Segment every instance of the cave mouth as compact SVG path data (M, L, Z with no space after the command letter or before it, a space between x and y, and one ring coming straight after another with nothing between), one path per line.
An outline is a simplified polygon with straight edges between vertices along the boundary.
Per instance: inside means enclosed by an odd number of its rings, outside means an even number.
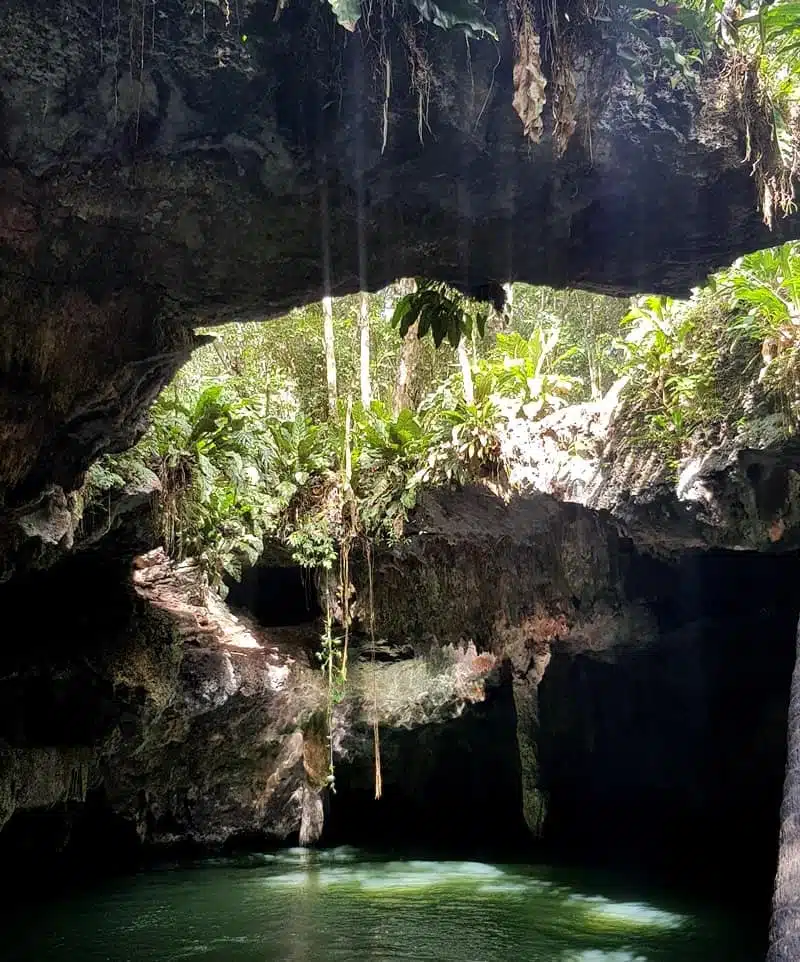
M328 795L322 846L350 845L404 857L476 858L489 861L522 859L530 849L530 837L523 818L522 787L513 692L510 673L488 689L485 701L466 706L458 717L412 729L380 728L382 795L379 801L374 799L374 770L371 751L361 751L336 763L335 790ZM362 738L371 739L371 732L364 732Z
M50 896L54 898L69 890L99 888L112 876L128 877L148 864L134 826L111 811L102 788L89 789L84 802L58 803L47 809L14 812L0 834L0 862L14 873L14 889L6 894L6 900L11 903Z
M240 581L227 581L227 602L232 609L248 612L263 628L301 626L315 621L322 614L317 595L314 570L298 566L279 566L255 565L244 570Z
M658 623L657 643L600 654L555 652L539 688L541 782L548 799L545 837L549 850L573 861L632 866L675 883L724 892L726 898L758 901L767 912L775 873L786 750L787 713L800 607L800 554L771 555L740 552L689 553L673 564L643 558L631 568L631 593L646 600Z
M601 652L572 653L555 649L539 689L538 782L548 802L542 838L534 841L524 824L518 725L511 679L503 679L482 704L469 706L459 718L411 731L382 729L383 797L376 803L370 751L336 763L336 790L328 799L322 845L351 844L382 852L546 859L555 863L635 873L676 891L696 889L723 902L750 903L767 912L774 877L785 760L788 699L800 605L800 553L772 554L715 551L691 553L669 562L633 553L625 576L628 596L643 601L658 626L654 642Z

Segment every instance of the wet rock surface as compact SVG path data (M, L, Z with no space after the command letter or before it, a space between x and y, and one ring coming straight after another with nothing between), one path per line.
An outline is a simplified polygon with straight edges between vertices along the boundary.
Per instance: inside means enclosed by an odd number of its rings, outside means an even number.
M30 617L34 644L22 652L3 652L3 817L13 842L14 815L56 806L68 825L89 795L105 815L149 845L180 843L218 844L244 832L282 839L299 830L305 777L303 762L303 726L316 705L318 689L301 681L307 654L293 643L269 638L206 595L193 565L172 569L160 549L138 560L131 585L124 586L125 567L115 572L116 589L103 576L101 563L84 560L83 571L72 569L69 590L63 584L60 611ZM80 608L100 586L109 594L80 618ZM54 629L63 618L76 634L44 638L39 632ZM33 594L49 585L40 580L30 587ZM105 622L97 613L105 603L108 617Z

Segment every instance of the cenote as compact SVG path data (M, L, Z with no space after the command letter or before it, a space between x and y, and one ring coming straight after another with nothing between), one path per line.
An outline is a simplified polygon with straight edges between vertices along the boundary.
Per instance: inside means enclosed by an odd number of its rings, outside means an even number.
M169 866L112 882L97 890L20 911L3 920L3 939L0 956L5 962L123 960L127 962L176 962L193 958L205 962L401 962L507 962L513 958L533 962L757 962L762 944L743 918L697 902L671 898L607 875L558 871L552 868L465 861L387 860L349 847L317 851L295 848L264 855L206 860L189 866Z
M0 867L0 962L763 962L800 962L800 116L800 2L786 0L0 0Z

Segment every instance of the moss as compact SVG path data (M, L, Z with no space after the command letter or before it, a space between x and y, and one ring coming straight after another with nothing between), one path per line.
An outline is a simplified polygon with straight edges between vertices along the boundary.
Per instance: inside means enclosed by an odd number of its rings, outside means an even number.
M175 625L168 615L153 608L142 606L135 620L135 625L126 644L107 657L106 667L114 686L141 692L148 706L160 713L172 702L178 686L178 674L182 658L182 643Z

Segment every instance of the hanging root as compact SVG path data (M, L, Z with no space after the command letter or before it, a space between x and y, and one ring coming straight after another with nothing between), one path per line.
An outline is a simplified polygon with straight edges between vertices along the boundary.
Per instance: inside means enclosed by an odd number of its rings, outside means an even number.
M376 657L375 624L374 614L373 563L371 543L367 540L366 545L366 554L368 578L369 629L371 646L372 679L373 689L373 733L374 755L375 800L380 800L382 793L382 777L379 728L377 672L375 663Z
M334 768L333 714L336 701L335 685L337 681L336 661L337 649L336 641L333 635L333 605L332 598L333 592L330 582L330 575L326 572L325 579L325 597L326 601L325 610L324 633L322 639L322 666L326 677L327 685L326 727L328 750L328 773L327 778L331 791L335 791Z
M569 142L577 126L577 112L576 107L577 91L574 72L571 68L568 48L566 46L558 50L552 66L553 80L553 95L552 110L554 121L554 129L553 136L556 156L562 156L565 152Z
M795 182L800 174L800 131L797 116L787 119L774 102L758 71L758 63L736 52L730 57L720 77L720 108L732 110L745 137L745 161L751 164L751 171L756 183L760 209L765 223L771 230L777 214L787 215L795 210Z
M418 136L420 143L424 143L424 132L426 128L430 133L429 118L429 111L433 74L433 70L428 56L417 36L413 24L407 20L403 20L400 27L400 35L407 53L411 82L411 87L417 97L417 120Z

